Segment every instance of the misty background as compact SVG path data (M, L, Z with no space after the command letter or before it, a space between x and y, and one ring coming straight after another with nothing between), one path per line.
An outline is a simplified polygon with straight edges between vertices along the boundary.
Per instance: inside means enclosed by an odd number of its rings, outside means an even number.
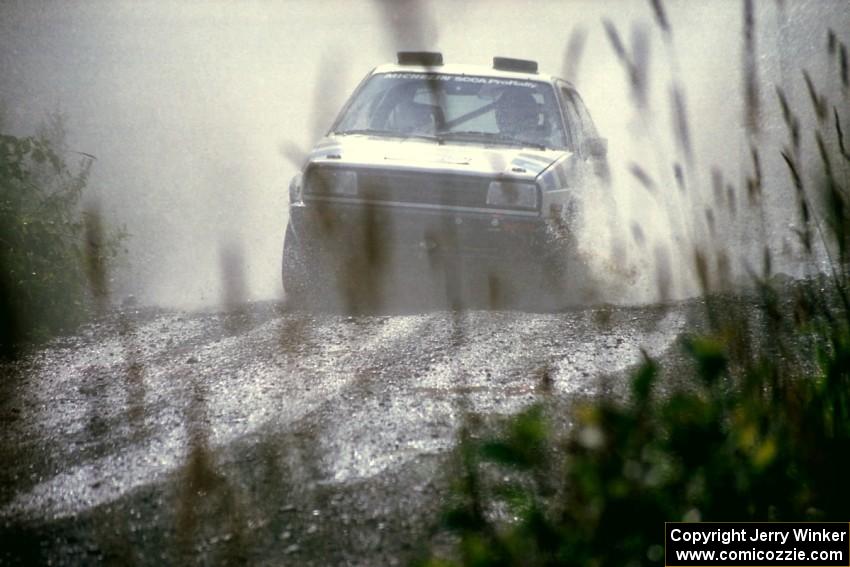
M31 135L50 112L66 116L69 148L96 156L87 197L100 202L107 222L128 229L127 258L110 276L115 300L134 294L144 304L190 308L216 305L226 292L222 256L242 258L245 299L281 298L280 259L287 214L287 186L303 155L331 123L340 106L371 67L394 60L397 49L442 50L446 62L490 65L494 54L538 60L541 71L573 79L608 144L612 173L611 195L602 200L591 197L581 230L581 246L602 279L616 283L605 300L619 303L656 300L656 263L665 263L673 276L669 297L683 297L699 291L691 264L694 243L721 242L737 252L731 267L737 276L758 263L762 237L776 254L775 268L798 276L795 207L779 151L787 138L773 86L782 85L803 125L816 124L801 70L806 69L846 125L849 102L826 49L828 28L846 45L850 42L850 8L845 0L755 1L755 67L760 105L758 138L766 187L764 218L747 218L745 180L752 168L744 108L744 3L737 0L664 2L669 34L659 24L649 1L450 1L382 3L337 0L261 2L5 2L0 9L0 88L2 130L15 135ZM647 96L641 107L602 22L616 29L627 51L641 61ZM694 158L689 162L675 141L671 86L681 85ZM718 204L712 186L718 175L732 188L737 212L705 214ZM635 163L652 179L649 185L634 174ZM812 139L804 139L804 157L813 157ZM683 167L680 189L673 164Z

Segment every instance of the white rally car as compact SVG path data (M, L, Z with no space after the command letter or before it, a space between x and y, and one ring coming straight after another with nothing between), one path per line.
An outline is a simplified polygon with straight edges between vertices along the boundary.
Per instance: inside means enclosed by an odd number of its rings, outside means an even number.
M285 295L297 305L308 303L358 309L376 306L394 290L407 290L412 297L430 293L444 297L452 308L468 304L499 306L518 298L557 297L576 275L571 265L573 194L578 189L587 190L606 174L606 141L598 136L582 100L569 82L537 72L537 62L496 57L492 67L443 64L441 53L401 52L397 64L382 65L371 71L348 100L327 135L316 144L301 171L290 183L290 215L285 237L282 272Z

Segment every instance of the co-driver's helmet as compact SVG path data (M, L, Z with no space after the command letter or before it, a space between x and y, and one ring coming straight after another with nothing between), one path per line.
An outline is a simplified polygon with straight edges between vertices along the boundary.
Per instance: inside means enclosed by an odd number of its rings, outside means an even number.
M510 87L502 92L496 102L496 119L500 132L509 135L513 135L525 132L533 132L539 125L539 107L530 89L521 87Z

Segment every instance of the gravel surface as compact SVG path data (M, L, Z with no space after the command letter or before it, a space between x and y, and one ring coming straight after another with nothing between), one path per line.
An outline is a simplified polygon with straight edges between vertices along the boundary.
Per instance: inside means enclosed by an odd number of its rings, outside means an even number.
M2 367L4 395L0 404L0 564L241 562L302 565L389 565L406 563L425 548L447 492L446 465L464 411L491 417L510 414L539 399L541 376L547 375L555 395L567 400L606 394L625 395L627 374L641 359L641 351L664 360L678 359L677 339L702 323L699 302L637 308L597 307L552 314L482 311L351 316L289 312L276 303L253 303L234 313L190 313L155 310L123 311Z

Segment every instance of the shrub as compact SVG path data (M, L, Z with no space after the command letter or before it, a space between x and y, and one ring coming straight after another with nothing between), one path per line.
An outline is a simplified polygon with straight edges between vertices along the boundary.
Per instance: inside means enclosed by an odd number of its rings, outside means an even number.
M809 350L813 367L780 358L770 349L749 352L748 360L736 360L726 340L716 337L692 337L686 343L699 378L697 387L656 399L653 387L659 372L656 363L647 359L632 377L632 404L606 400L573 408L575 423L567 434L557 434L547 418L548 404L536 405L509 421L500 435L478 441L467 435L459 448L465 465L443 525L459 537L458 556L462 565L605 565L660 564L663 559L663 521L756 521L843 520L850 505L850 489L844 479L850 459L850 339L846 319L830 324L817 314L785 340L815 338ZM433 559L428 565L445 564Z
M69 165L64 156L72 154L64 148L64 130L60 116L52 116L39 135L24 137L0 134L0 267L0 313L3 317L1 343L8 354L18 342L40 340L77 325L91 312L93 298L88 285L94 275L91 268L102 273L107 260L114 258L123 235L116 231L103 238L98 233L99 220L94 213L82 212L81 201L93 161L91 156L83 155L76 166Z

